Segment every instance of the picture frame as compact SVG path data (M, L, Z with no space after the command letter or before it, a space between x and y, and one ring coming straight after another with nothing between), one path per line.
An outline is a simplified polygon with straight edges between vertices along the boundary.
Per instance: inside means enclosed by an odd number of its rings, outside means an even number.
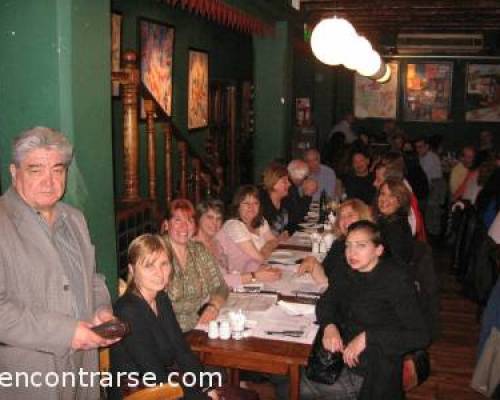
M386 62L391 70L391 76L388 82L382 84L361 75L355 73L354 86L354 113L355 117L360 119L369 118L396 119L398 110L399 76L399 62Z
M189 51L188 74L188 130L202 129L208 127L209 113L209 57L208 52L202 50L190 48Z
M407 63L404 83L404 95L403 116L405 121L440 122L448 122L451 118L451 104L453 64L450 62L421 62L417 63Z
M123 17L121 13L116 12L112 12L111 17L111 62L112 72L119 71L121 66L121 39L122 25ZM120 96L120 84L117 82L112 82L112 96L116 97Z
M140 65L140 71L141 81L151 94L166 116L171 117L172 113L173 79L173 62L175 31L174 27L168 24L144 18L139 18L138 23L139 27ZM141 118L145 118L144 106L141 98Z
M500 122L500 64L477 64L471 63L467 65L466 78L465 109L465 120L471 122L475 121L480 122Z

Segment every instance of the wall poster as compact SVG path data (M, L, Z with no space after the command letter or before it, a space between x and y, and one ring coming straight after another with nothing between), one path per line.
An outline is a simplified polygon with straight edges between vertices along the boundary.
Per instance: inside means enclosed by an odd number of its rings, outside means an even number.
M208 127L208 101L209 79L209 62L208 53L203 51L189 49L188 91L188 129L196 129Z
M500 65L492 64L468 64L467 68L466 83L466 110L465 117L466 121L477 121L500 122Z
M172 80L174 37L174 28L166 24L154 22L149 20L140 19L140 30L141 78L142 82L152 95L158 104L167 115L171 117L172 109Z
M445 122L450 120L452 77L452 70L453 64L448 62L444 63L411 63L407 64L406 76L404 89L404 119L407 121L416 121Z
M356 118L375 118L396 119L398 98L399 66L396 62L387 63L391 69L391 76L389 81L383 84L357 74L355 74L354 85L354 113Z

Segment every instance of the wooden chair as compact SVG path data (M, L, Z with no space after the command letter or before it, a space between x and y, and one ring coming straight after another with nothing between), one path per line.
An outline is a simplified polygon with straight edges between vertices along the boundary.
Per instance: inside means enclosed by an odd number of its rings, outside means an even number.
M172 400L181 399L184 395L182 387L178 385L176 386L165 384L165 385L148 388L141 389L127 396L125 396L123 400ZM103 348L99 350L99 363L101 372L110 372L110 359L109 348Z

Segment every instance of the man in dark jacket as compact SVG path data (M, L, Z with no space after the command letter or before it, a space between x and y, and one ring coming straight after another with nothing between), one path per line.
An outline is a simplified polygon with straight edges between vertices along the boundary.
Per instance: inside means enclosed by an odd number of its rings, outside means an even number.
M288 227L293 230L297 230L297 224L303 222L308 211L312 200L312 197L318 188L317 182L313 179L307 177L309 173L309 169L306 163L302 160L297 159L291 161L287 167L289 177L291 184L287 196L283 201L283 205L288 212Z

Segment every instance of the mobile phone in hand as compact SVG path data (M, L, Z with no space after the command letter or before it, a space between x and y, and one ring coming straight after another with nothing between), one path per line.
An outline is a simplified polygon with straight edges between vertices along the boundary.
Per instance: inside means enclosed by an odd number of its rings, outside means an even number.
M130 328L128 323L121 321L117 319L113 319L111 320L91 328L92 331L103 338L108 339L116 339L121 338L130 332Z

